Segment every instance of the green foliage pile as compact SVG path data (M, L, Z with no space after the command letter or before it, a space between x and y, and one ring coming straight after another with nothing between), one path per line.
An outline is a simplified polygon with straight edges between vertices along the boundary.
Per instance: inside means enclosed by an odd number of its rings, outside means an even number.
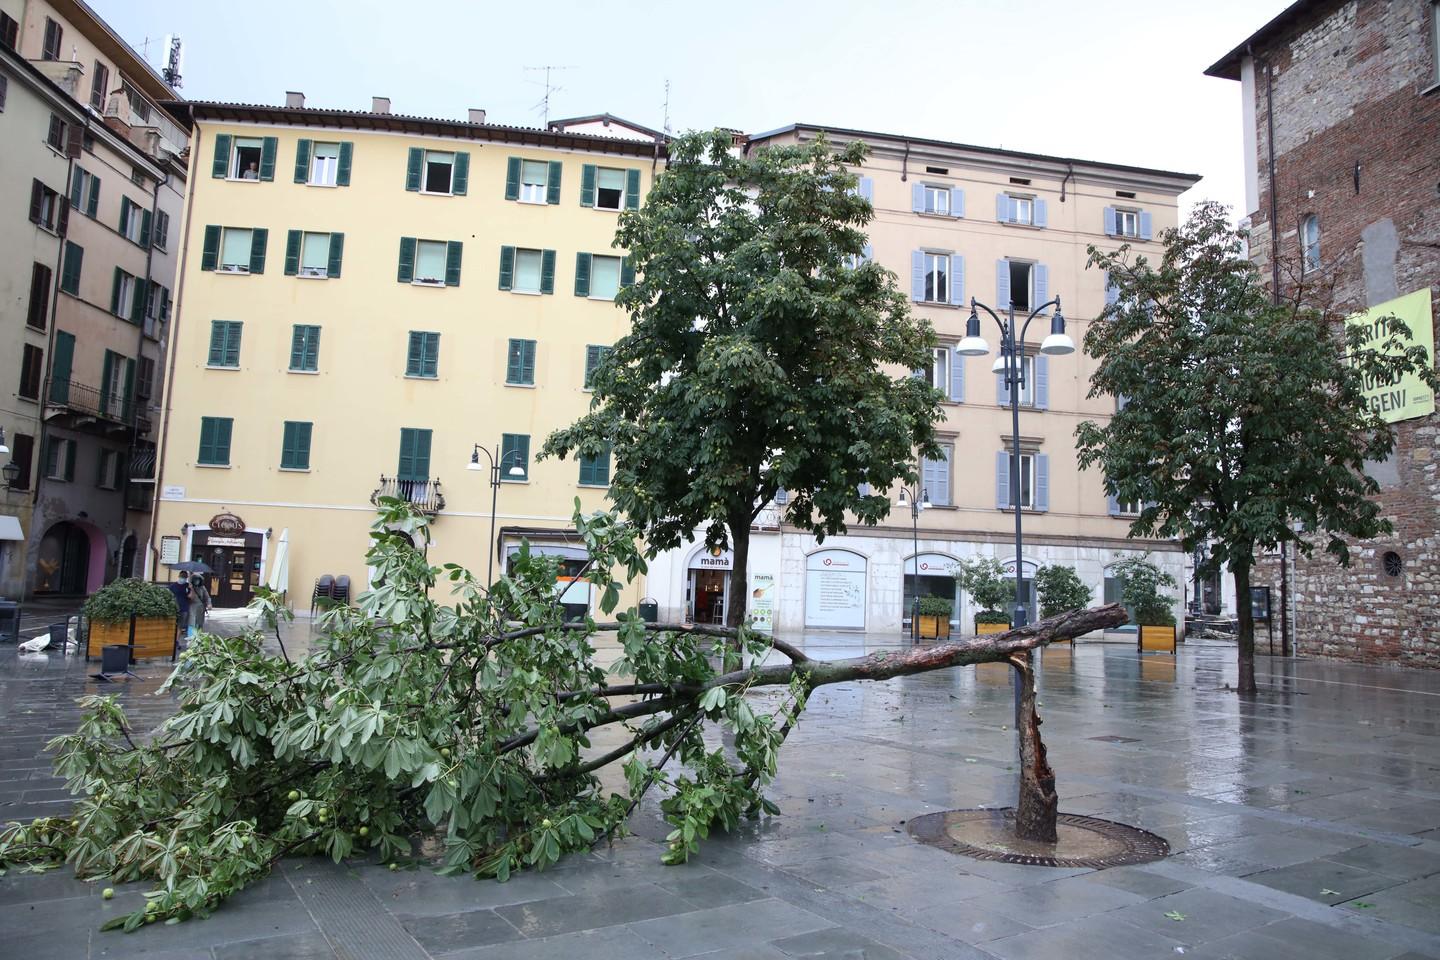
M1117 560L1109 569L1121 584L1120 602L1126 606L1135 622L1143 626L1174 626L1176 622L1173 611L1173 599L1163 593L1163 588L1177 589L1179 585L1173 576L1159 567L1146 554L1142 556L1130 556Z
M1093 597L1093 590L1082 581L1072 566L1055 564L1040 567L1034 578L1042 618L1053 616L1070 610L1088 607Z
M1004 566L996 559L989 557L973 557L957 562L955 569L955 577L961 589L968 593L981 610L975 617L976 623L1010 623L1010 617L1005 608L1013 602L1015 595L1013 579L1007 576Z
M178 613L173 593L165 586L133 578L115 580L98 590L87 599L84 605L84 613L91 622L106 624L128 624L131 616L174 618Z
M380 585L359 599L359 606L326 612L308 655L297 661L265 652L258 632L234 638L199 635L165 686L178 694L178 711L147 740L134 734L114 697L88 696L80 729L51 743L57 770L78 797L72 816L10 825L0 833L0 865L27 864L38 870L69 862L79 876L155 882L144 908L107 923L130 931L145 923L203 916L287 855L410 857L414 840L430 834L442 838L444 870L505 879L516 869L545 866L617 832L646 789L660 789L664 818L673 826L665 861L685 861L711 829L773 807L761 794L774 772L777 747L803 707L807 688L797 677L776 716L755 712L742 684L703 686L715 676L716 640L687 633L648 633L636 611L620 613L615 628L622 655L612 669L628 678L618 686L595 661L593 620L565 625L557 591L558 561L523 550L491 591L458 566L432 567L402 534L426 543L425 519L400 500L384 499L367 561ZM632 531L610 514L578 515L575 526L592 559L584 572L607 613L617 608L621 583L611 570L635 576L645 568ZM592 727L621 724L601 755L582 760ZM761 634L740 630L739 645L751 658L763 658L771 642ZM623 763L623 790L607 791L594 772L610 762ZM702 734L706 722L723 731L731 752L707 747ZM446 581L453 591L453 606L431 598ZM270 597L261 603L271 620L284 612ZM673 758L684 772L662 769Z

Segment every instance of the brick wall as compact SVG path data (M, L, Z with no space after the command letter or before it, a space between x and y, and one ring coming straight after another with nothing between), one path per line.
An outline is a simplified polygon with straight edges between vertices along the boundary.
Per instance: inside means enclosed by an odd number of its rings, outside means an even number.
M1310 297L1344 315L1428 286L1440 295L1440 91L1424 93L1434 75L1429 0L1352 0L1344 3L1317 3L1289 34L1257 51L1256 105L1260 207L1251 214L1251 253L1269 278L1271 269L1270 205L1273 188L1278 229L1277 261L1282 289L1301 283L1299 226L1304 216L1317 215L1321 229L1321 269L1302 279ZM1382 487L1378 500L1396 528L1393 538L1354 544L1352 567L1342 569L1322 550L1294 562L1292 601L1296 644L1299 653L1440 668L1440 416L1397 423L1397 448L1391 459L1370 471ZM1268 170L1267 60L1271 68L1276 171L1273 185ZM1256 570L1255 584L1271 584L1279 598L1279 561L1267 557ZM1403 565L1398 576L1386 573L1384 555L1398 553Z

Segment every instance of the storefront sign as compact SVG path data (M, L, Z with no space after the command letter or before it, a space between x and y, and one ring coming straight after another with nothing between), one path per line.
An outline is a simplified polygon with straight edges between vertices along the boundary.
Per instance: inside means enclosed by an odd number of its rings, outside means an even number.
M866 559L858 554L840 550L825 550L810 555L807 559L806 586L806 626L863 629L865 625L866 587Z
M752 588L750 603L750 613L752 617L754 629L767 633L773 632L773 609L775 586L775 576L768 574L756 574L751 579Z
M690 569L702 569L729 570L733 569L733 553L729 550L711 550L701 549L691 558Z
M162 536L160 547L160 563L165 564L174 564L180 562L181 538L177 536Z
M937 554L922 554L917 558L911 557L905 561L905 574L910 575L916 574L916 560L919 560L919 575L925 577L953 577L959 561L953 558Z
M246 529L245 521L238 516L231 513L224 513L213 516L209 523L209 529L215 533L226 535L243 534ZM211 543L217 542L212 538ZM243 545L243 541L239 545Z
M226 537L211 535L206 542L206 546L235 547L242 547L246 546L246 541L244 537Z
M1428 352L1432 366L1434 362L1433 345L1432 291L1428 287L1383 303L1346 319L1347 326L1361 328L1366 346L1378 346L1392 335L1391 316L1400 320L1409 328L1409 336L1401 339L1404 347L1421 346ZM1435 395L1417 374L1410 374L1385 382L1366 382L1364 391L1368 404L1385 422L1392 423L1427 416L1435 412Z

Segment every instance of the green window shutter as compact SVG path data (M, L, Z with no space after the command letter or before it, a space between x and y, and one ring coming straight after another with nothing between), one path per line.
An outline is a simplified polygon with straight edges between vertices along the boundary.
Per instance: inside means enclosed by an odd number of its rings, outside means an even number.
M122 196L118 228L119 232L123 235L127 235L131 203L127 197Z
M268 237L268 228L253 228L252 233L252 247L250 256L249 273L254 274L263 274L264 270Z
M438 351L439 333L425 333L423 344L424 351L422 367L423 375L428 378L438 377Z
M70 199L71 207L78 209L81 207L85 174L83 170L77 167L73 171Z
M406 376L419 377L423 368L423 334L412 330L409 334L406 365Z
M466 194L468 185L468 177L470 156L469 152L460 151L455 153L452 174L452 195L461 196Z
M587 345L586 350L585 367L583 383L584 389L591 389L595 370L601 360L603 347L596 345Z
M101 184L101 179L92 175L90 179L91 183L86 212L92 218L96 218L98 209L98 199L100 194Z
M306 341L306 325L293 325L292 336L292 344L289 368L293 370L306 370L305 363Z
M321 327L317 325L310 325L307 329L303 362L303 368L307 370L318 370L318 353L321 335Z
M66 481L73 481L75 476L76 442L73 440L65 444L66 461L64 468L64 477Z
M201 267L202 271L214 271L217 264L220 239L220 227L216 225L207 225L204 230Z
M336 180L337 186L350 186L354 144L349 141L344 141L340 143Z
M57 329L51 364L51 402L64 403L68 400L75 340L74 335Z
M212 320L211 334L207 365L212 366L223 366L232 365L227 361L229 334L229 321ZM237 345L237 361L238 359L238 343Z
M592 262L592 253L577 252L574 291L576 297L588 297L590 290L590 282Z
M522 377L523 382L529 384L535 384L535 363L537 343L533 340L524 340L522 352L523 356Z
M522 346L523 340L512 338L508 340L506 383L517 384L523 383L522 376L523 365Z
M406 179L405 189L410 192L419 192L423 162L423 149L416 147L411 147L408 152Z
M119 317L122 279L125 273L118 266L114 268L112 284L112 293L110 305L110 312Z
M135 379L136 363L134 359L125 358L125 366L123 396L124 407L123 412L123 419L129 423L135 392Z
M501 251L499 273L499 290L511 290L513 286L516 247L510 246L502 246Z
M502 450L500 464L500 475L506 479L528 479L529 435L509 434L502 434ZM523 472L523 478L511 478L510 470L518 466Z
M446 251L446 263L445 286L460 286L462 251L463 244L459 241L448 241Z
M430 479L430 460L432 431L428 429L419 429L415 431L414 456L414 469L416 473L416 479L426 480Z
M541 283L541 293L546 294L553 294L554 287L556 252L551 249L542 250Z
M262 143L262 155L259 170L259 178L263 181L273 181L278 147L278 137L264 137Z
M400 241L399 259L397 277L398 282L409 283L413 281L416 253L417 239L412 237L402 237Z
M611 450L608 443L602 453L593 457L582 456L580 462L580 481L581 485L608 486L609 482Z
M560 203L561 179L564 164L560 161L550 161L548 166L546 202L553 205Z
M217 424L215 440L216 463L229 465L230 461L230 453L233 419L229 418L216 418Z
M232 139L230 135L220 134L215 137L215 149L212 168L212 178L223 178L227 176L230 157Z
M625 287L633 285L635 281L635 269L631 258L627 256L622 260L621 269L620 286Z
M227 321L226 327L223 365L231 367L238 367L240 353L243 324L238 321Z
M625 210L635 210L639 208L639 201L641 172L637 169L629 169L626 174Z
M218 418L202 417L199 446L197 461L202 464L214 464L220 462L217 458L216 441L218 430Z
M300 230L290 229L287 236L284 270L285 276L297 276L302 239L302 234Z
M143 324L146 311L148 295L148 284L139 278L135 278L135 285L130 318L130 322L137 325Z
M507 171L505 193L505 200L518 200L520 186L521 158L517 157L508 157L507 162ZM501 289L509 289L508 285Z
M295 183L306 184L308 180L312 140L304 138L297 140L296 157L293 179Z
M327 269L327 275L331 278L339 278L341 275L343 255L344 239L344 233L330 233L329 254Z
M148 210L143 210L141 214L142 217L140 235L140 246L148 248L151 242L152 220L152 212Z
M595 200L597 166L593 164L585 164L582 168L582 179L580 201L581 207L593 207Z
M308 422L285 421L283 427L281 469L309 470L310 447L313 424Z
M402 428L397 469L397 479L404 480L414 480L414 458L415 438L418 431L412 428Z
M105 350L103 358L100 401L100 409L102 414L108 414L110 410L111 399L113 391L111 386L114 369L115 354L109 350Z
M84 252L83 248L71 241L67 241L65 247L65 256L62 272L61 289L71 294L78 294Z

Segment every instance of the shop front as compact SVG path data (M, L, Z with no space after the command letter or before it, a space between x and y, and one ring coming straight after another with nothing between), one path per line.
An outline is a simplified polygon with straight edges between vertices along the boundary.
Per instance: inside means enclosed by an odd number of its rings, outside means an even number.
M560 544L531 542L528 549L531 555L557 558L560 565L556 579L556 591L560 594L562 607L567 619L581 619L588 614L591 597L591 584L582 577L589 557L585 548ZM520 544L512 541L506 544L506 574L510 573L514 561L520 551Z
M690 555L687 572L686 610L688 622L707 624L725 624L728 611L730 576L733 565L733 555L730 550L708 549L702 545Z
M260 584L265 552L265 531L248 529L244 520L232 513L222 513L212 517L207 528L194 527L190 531L188 559L206 564L209 568L206 580L213 606L223 608L238 608L249 604Z
M866 626L868 560L861 554L841 549L826 549L811 553L806 560L805 599L805 627L812 628L863 630Z
M952 602L952 611L950 621L953 626L959 624L961 612L955 575L956 559L942 554L928 553L906 559L904 569L902 620L905 629L909 628L916 597L939 597Z

